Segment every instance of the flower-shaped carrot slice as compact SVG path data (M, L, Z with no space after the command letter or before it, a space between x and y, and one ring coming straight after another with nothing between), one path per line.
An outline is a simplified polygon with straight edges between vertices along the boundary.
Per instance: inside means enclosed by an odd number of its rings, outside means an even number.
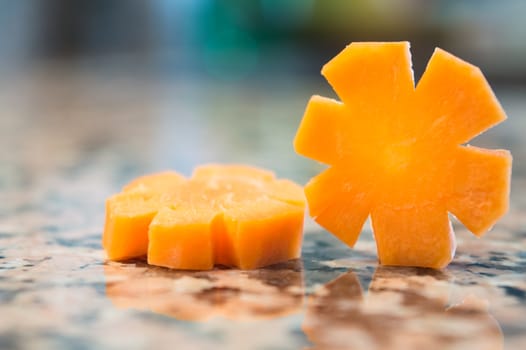
M436 49L420 82L414 87L408 42L390 43L352 43L322 68L322 72L340 98L342 102L314 95L309 102L295 139L295 148L298 153L330 165L329 169L312 179L305 188L311 216L320 224L350 246L354 245L367 218L371 217L380 263L388 265L403 265L442 268L450 262L455 252L455 241L447 211L455 215L470 231L479 236L489 230L508 209L511 163L509 151L484 149L460 145L507 118L505 114L479 69L440 49Z
M140 178L125 187L123 192L108 199L103 245L110 260L119 260L147 254L149 264L173 268L201 270L210 269L216 264L252 269L300 257L305 202L302 188L288 180L276 179L272 172L247 166L235 165L208 165L197 168L191 178L187 180L175 173L161 173Z

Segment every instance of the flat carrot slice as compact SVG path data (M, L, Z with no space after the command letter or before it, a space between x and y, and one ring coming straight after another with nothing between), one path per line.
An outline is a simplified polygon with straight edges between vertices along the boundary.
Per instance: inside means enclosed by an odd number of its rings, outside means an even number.
M253 269L300 257L305 203L302 187L288 180L276 179L273 173L262 169L239 165L208 165L197 168L191 178L187 180L171 172L146 176L125 187L125 192L110 198L108 202L105 230L103 240L109 259L114 260L124 259L147 254L149 264L178 269L201 270L210 269L216 264L238 267L242 269Z
M341 104L316 96L310 100L297 133L294 145L298 153L329 164L330 168L309 182L305 189L311 217L351 247L356 241L364 221L370 214L380 262L387 265L405 265L441 268L451 262L455 249L455 242L448 216L449 210L478 237L489 230L508 209L511 166L511 155L505 151L495 151L459 146L473 137L504 120L506 116L479 69L439 49L435 51L420 82L414 89L408 42L392 43L352 43L322 68L322 72L341 99Z

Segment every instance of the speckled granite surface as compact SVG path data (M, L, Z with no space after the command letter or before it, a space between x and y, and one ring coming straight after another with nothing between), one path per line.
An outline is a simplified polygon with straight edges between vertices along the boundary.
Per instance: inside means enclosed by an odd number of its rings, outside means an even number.
M51 70L1 83L0 93L0 349L36 348L119 349L175 348L180 349L299 349L521 349L526 347L526 185L524 164L526 105L513 90L503 91L503 103L511 118L507 124L477 141L478 146L511 148L515 159L511 213L481 240L457 227L458 249L454 262L444 271L409 268L378 267L371 232L366 228L355 250L350 250L308 221L303 259L254 271L219 269L209 272L185 272L149 267L141 259L124 263L106 263L100 245L104 198L135 175L172 167L188 174L194 165L209 161L248 162L277 170L277 174L303 182L320 168L294 155L290 143L306 100L315 88L295 82L272 89L250 90L243 87L173 83L163 85L117 77Z

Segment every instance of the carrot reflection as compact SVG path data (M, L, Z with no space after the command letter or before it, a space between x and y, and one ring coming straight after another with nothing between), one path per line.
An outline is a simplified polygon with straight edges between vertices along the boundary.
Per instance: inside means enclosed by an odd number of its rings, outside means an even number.
M303 267L300 260L294 260L257 270L243 271L231 269L217 269L205 272L179 271L150 266L143 261L137 260L127 263L109 263L104 266L106 281L106 294L116 307L148 310L181 320L194 321L205 321L214 317L221 317L233 320L255 320L281 317L302 311L304 288Z
M472 295L465 297L462 303L448 307L451 285L448 275L439 271L413 268L401 268L379 267L374 273L368 292L364 294L357 275L350 270L317 290L308 298L306 316L302 327L309 340L314 344L313 349L444 349L452 347L462 349L489 349L494 350L503 348L503 334L497 322L489 313L487 301Z

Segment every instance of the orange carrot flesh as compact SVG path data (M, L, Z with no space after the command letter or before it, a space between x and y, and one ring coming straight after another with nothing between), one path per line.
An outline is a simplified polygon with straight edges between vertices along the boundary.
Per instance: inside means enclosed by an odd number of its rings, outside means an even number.
M322 72L343 102L313 95L307 106L294 142L297 153L330 165L329 169L312 179L305 188L310 213L318 223L350 246L354 245L368 216L371 220L380 262L387 265L403 265L443 268L451 261L455 250L455 242L447 212L454 214L470 231L479 236L489 230L508 209L511 166L511 154L504 150L488 150L460 145L507 118L479 69L440 49L436 49L423 76L415 88L408 42L389 43L352 43L322 68Z
M302 206L293 205L272 199L262 199L226 210L224 217L226 231L229 236L233 251L231 261L223 261L224 265L237 266L243 269L254 269L295 258L299 258L301 251L304 209Z
M203 208L190 208L186 209L178 208L173 209L166 207L160 210L151 223L148 234L149 238L148 255L148 263L154 265L183 269L200 270L205 270L213 268L214 260L212 232L211 225L215 215L214 211Z
M151 221L157 213L160 208L171 203L174 199L169 196L165 196L149 192L140 191L138 192L125 192L109 197L106 202L106 219L103 237L103 246L110 260L121 260L146 255L148 244L148 229Z
M108 199L103 245L110 260L119 260L147 254L149 264L178 269L203 270L211 269L216 263L248 270L300 257L301 250L305 202L302 188L291 181L275 178L273 173L262 169L239 165L208 165L197 168L191 178L187 180L177 174L160 173L140 178L125 186L124 192Z

